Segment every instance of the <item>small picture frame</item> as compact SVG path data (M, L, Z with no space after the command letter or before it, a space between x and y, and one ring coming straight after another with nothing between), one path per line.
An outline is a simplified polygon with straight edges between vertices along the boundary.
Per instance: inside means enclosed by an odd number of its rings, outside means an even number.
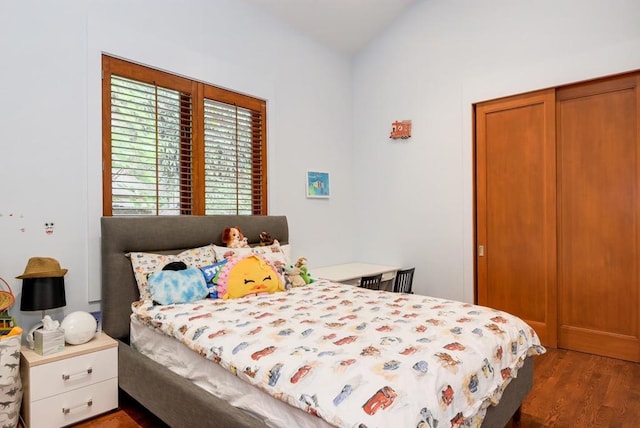
M313 171L307 171L306 178L306 198L330 198L330 179L329 172Z

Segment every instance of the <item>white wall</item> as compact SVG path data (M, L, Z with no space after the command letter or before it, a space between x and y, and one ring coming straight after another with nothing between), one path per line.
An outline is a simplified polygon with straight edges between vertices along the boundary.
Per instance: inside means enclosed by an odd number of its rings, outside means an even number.
M467 301L473 301L473 250L472 103L480 101L636 69L640 69L640 2L628 0L561 0L516 1L498 0L424 0L419 2L354 58L354 184L358 221L356 225L357 234L364 242L360 250L366 260L417 267L414 287L417 292ZM413 136L409 141L393 142L388 138L392 121L412 119Z
M99 218L101 214L100 53L104 52L268 99L270 213L288 215L295 254L306 255L315 266L355 259L417 267L415 287L418 292L471 301L473 282L473 239L471 107L473 102L640 68L640 1L539 0L535 2L452 0L421 0L352 60L322 46L238 0L207 0L135 2L119 0L25 0L0 3L0 46L3 67L0 82L0 276L10 282L19 299L21 283L13 277L22 273L29 256L55 256L69 271L66 277L68 306L64 311L97 309L99 275ZM331 171L332 198L312 201L304 197L304 179L307 168ZM388 137L393 120L411 119L415 128L409 141L391 142ZM18 302L10 311L26 329L41 316L20 312ZM54 235L43 233L47 222L55 223ZM239 52L251 48L252 60Z
M22 273L30 256L55 257L69 271L66 277L67 305L64 314L74 310L97 310L100 304L87 302L99 298L100 265L101 167L101 102L100 57L103 52L267 99L268 103L269 173L269 213L288 215L294 255L306 255L315 265L328 264L350 258L353 248L350 239L344 239L336 252L328 253L326 236L349 236L352 226L349 216L353 207L350 181L351 107L351 66L349 58L324 47L243 2L231 0L148 1L98 0L67 0L51 2L30 0L0 3L0 40L3 68L0 80L0 179L0 276L8 281L19 298L10 312L25 329L41 318L40 314L19 312L21 282L13 277ZM332 197L328 200L305 199L305 174L309 167L331 171ZM46 236L44 222L54 222L54 233ZM52 314L61 320L63 310Z

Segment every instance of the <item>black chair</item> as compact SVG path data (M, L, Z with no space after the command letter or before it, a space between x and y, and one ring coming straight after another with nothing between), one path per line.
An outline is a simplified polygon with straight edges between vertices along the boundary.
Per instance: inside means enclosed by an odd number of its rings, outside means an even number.
M412 285L415 268L407 268L409 269L399 270L396 274L393 291L395 292L413 294Z
M379 290L381 285L382 275L382 273L376 275L368 276L361 277L359 286L365 288L375 290Z

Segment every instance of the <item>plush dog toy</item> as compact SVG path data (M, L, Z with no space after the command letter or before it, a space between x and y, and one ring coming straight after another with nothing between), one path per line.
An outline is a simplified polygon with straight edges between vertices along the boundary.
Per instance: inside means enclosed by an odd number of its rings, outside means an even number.
M242 248L249 247L247 239L242 232L239 227L228 227L223 230L222 237L222 241L227 247L232 248Z
M259 237L261 247L262 246L268 246L273 244L274 243L274 239L270 233L263 231L264 232L260 232Z

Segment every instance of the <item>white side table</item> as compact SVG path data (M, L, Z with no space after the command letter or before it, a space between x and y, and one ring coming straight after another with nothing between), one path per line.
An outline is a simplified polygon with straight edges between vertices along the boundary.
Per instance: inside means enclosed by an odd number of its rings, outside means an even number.
M381 289L392 291L394 280L399 267L356 262L341 264L315 268L308 270L313 279L324 279L336 282L344 283L357 286L360 282L360 277L382 274L382 282Z
M60 427L84 420L118 407L118 367L117 342L104 333L98 333L91 341L80 345L66 345L63 351L42 357L24 345L21 350L21 360L20 369L24 391L21 413L27 428Z

